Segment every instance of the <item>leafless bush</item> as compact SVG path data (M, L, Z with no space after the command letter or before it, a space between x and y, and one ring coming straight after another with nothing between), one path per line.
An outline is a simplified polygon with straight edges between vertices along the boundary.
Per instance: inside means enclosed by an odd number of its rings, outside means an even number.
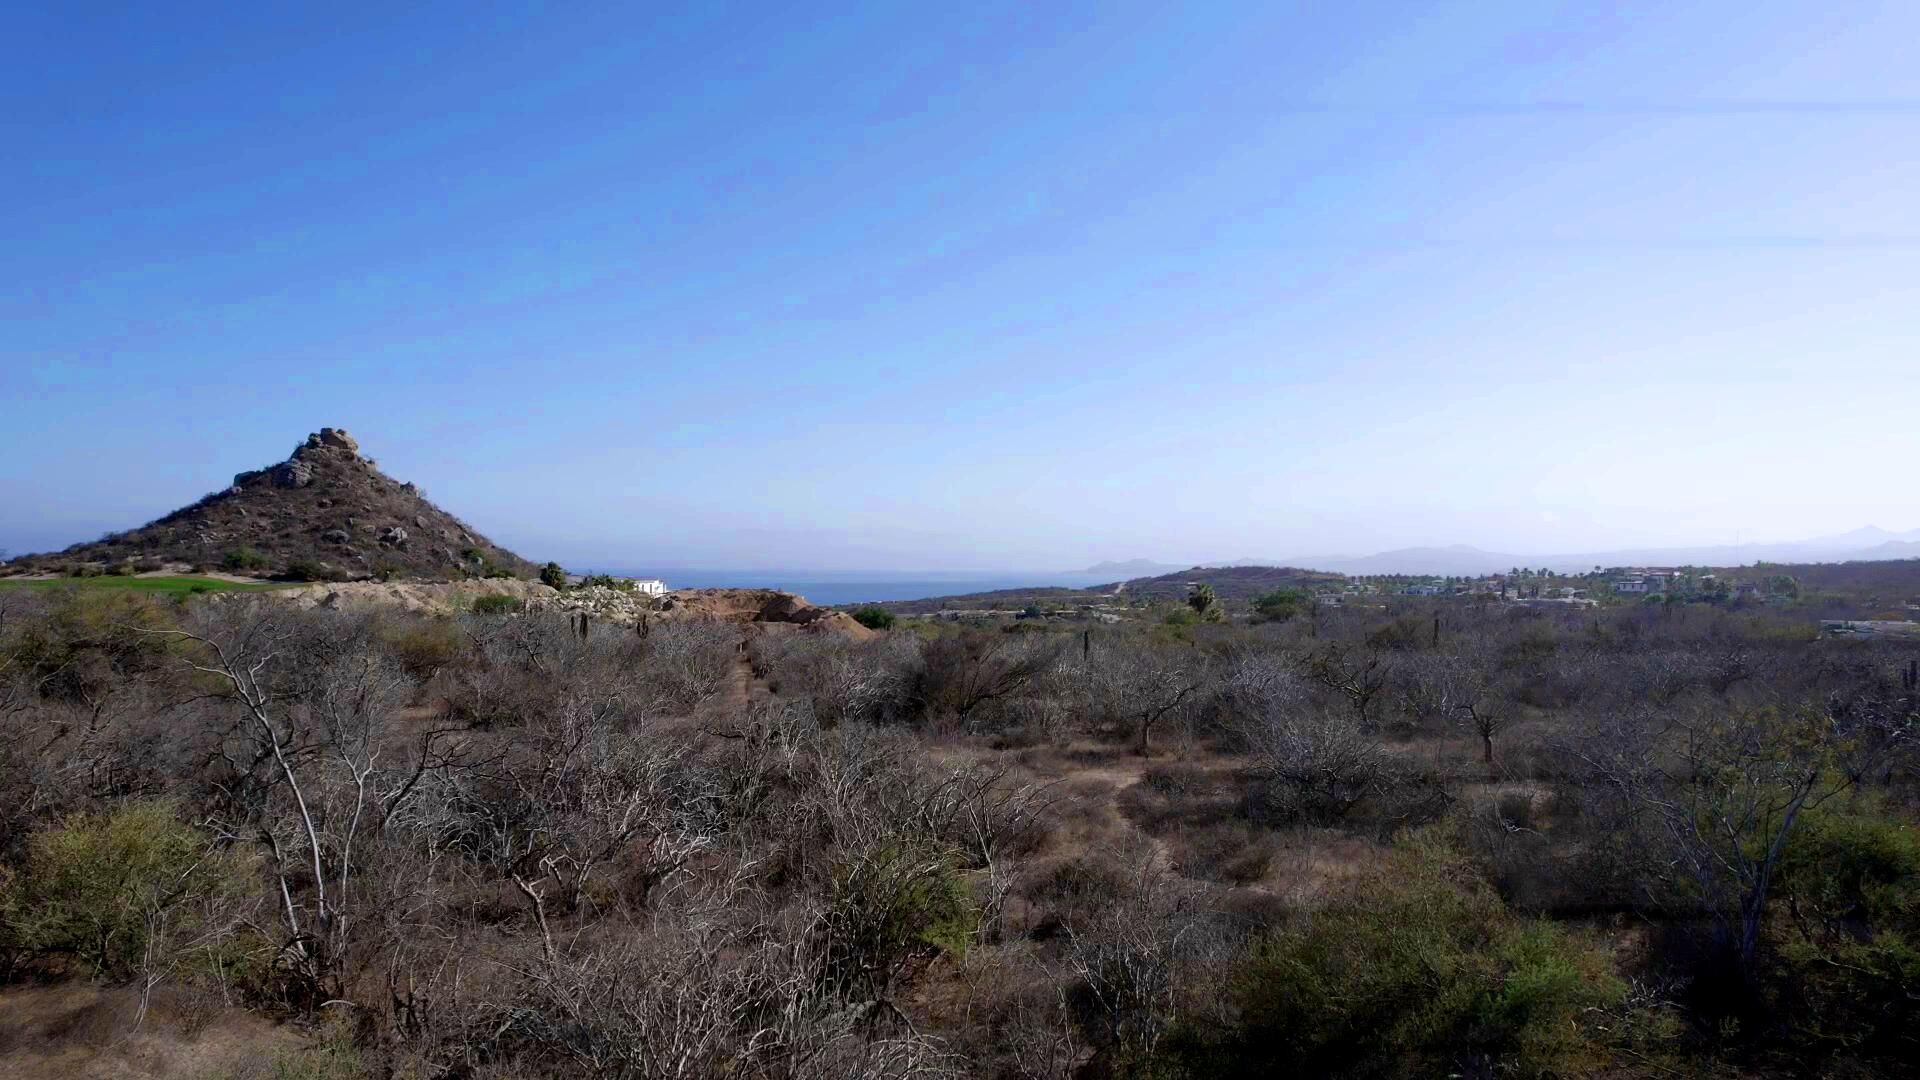
M1016 635L969 630L937 638L924 646L911 685L912 698L925 712L950 714L969 725L979 727L990 708L1027 689L1059 663L1066 644L1047 635Z
M756 642L756 662L764 668L767 677L784 695L809 697L817 718L826 723L845 721L891 722L903 716L908 706L909 677L917 659L912 639L905 635L886 635L872 642L856 642L831 634L790 634L770 644L764 637Z
M645 641L645 673L662 687L667 698L683 707L692 708L718 693L734 669L738 652L738 631L726 624L696 620L664 621L654 627Z
M1270 713L1249 723L1244 733L1259 784L1255 807L1261 816L1282 822L1303 820L1326 823L1345 817L1355 806L1394 781L1396 773L1378 740L1362 730L1358 715L1345 711L1312 708Z
M955 1062L937 1042L901 1028L867 1002L849 1002L824 991L818 978L822 960L812 951L814 936L783 922L736 928L696 920L658 923L606 946L570 954L528 970L524 998L495 1006L504 1047L529 1055L569 1063L596 1076L662 1080L727 1075L798 1080L803 1077L832 1076L854 1079L958 1075Z
M1067 924L1065 961L1076 979L1075 996L1081 1023L1101 1053L1120 1063L1149 1057L1172 1026L1184 982L1218 944L1197 907L1197 895L1166 874L1151 871L1140 877L1114 902L1086 920Z

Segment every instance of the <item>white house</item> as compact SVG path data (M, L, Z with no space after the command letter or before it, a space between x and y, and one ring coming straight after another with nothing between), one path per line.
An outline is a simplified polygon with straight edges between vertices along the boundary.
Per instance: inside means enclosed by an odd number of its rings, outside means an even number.
M667 590L665 584L661 579L638 579L633 581L633 591L653 597L661 597Z

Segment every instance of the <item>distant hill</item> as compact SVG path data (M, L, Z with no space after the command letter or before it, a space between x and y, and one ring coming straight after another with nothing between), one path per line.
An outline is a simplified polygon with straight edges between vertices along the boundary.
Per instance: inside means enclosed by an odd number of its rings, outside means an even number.
M1432 575L1475 576L1503 572L1514 567L1546 568L1559 572L1580 572L1602 567L1645 565L1688 565L1734 567L1760 562L1818 563L1913 558L1920 555L1920 530L1897 533L1871 526L1839 534L1800 541L1604 550L1584 553L1532 554L1487 551L1467 545L1410 547L1363 555L1310 555L1270 561L1274 564L1294 565L1354 575ZM1245 560L1225 565L1250 565L1258 560Z
M1194 584L1204 583L1213 587L1217 596L1224 601L1245 601L1282 587L1307 588L1344 583L1344 575L1287 567L1247 566L1243 567L1194 567L1173 573L1105 583L1081 588L1054 586L1007 589L882 603L878 606L904 614L920 614L952 609L1019 610L1030 605L1114 603L1124 604L1135 601L1183 601Z
M275 576L316 577L346 579L385 576L438 580L502 572L531 577L537 570L528 560L489 541L463 522L433 505L415 485L392 480L359 454L359 444L343 430L322 427L282 462L236 475L231 486L139 528L69 547L62 552L18 557L7 566L32 572L61 572L80 565L165 564Z
M1226 601L1248 600L1280 588L1309 588L1343 583L1346 575L1287 566L1233 566L1229 567L1196 567L1174 573L1126 581L1120 591L1127 598L1154 600L1180 600L1185 598L1193 585L1203 583L1212 587L1219 598Z
M1175 572L1184 568L1179 564L1161 563L1146 559L1102 562L1073 573L1077 576L1087 576L1112 581L1151 576Z
M1524 556L1485 551L1466 545L1453 545L1444 547L1415 547L1391 550L1360 557L1333 555L1302 556L1284 560L1290 564L1357 576L1418 574L1425 575L1476 576L1505 571L1513 567L1541 565Z

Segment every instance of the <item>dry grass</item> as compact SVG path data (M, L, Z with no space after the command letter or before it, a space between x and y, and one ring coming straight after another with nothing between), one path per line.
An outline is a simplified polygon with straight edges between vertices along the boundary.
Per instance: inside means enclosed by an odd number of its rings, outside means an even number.
M0 1075L16 1080L198 1080L241 1073L275 1053L293 1050L305 1041L298 1031L188 991L158 989L139 1031L132 1027L140 1005L133 989L106 989L78 983L41 987L13 987L0 992Z

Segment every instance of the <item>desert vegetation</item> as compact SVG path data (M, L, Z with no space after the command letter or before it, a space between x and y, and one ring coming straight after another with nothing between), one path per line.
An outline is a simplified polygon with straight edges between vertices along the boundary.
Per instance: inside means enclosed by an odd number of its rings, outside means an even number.
M1425 602L1317 611L1297 593L1262 591L1256 620L1226 618L1215 594L1170 603L1192 617L1071 628L1023 619L992 630L904 618L864 638L802 626L685 618L632 625L501 607L446 616L296 608L260 595L191 596L75 588L0 590L0 1007L68 986L112 994L111 1037L191 1041L218 1016L268 1024L276 1036L219 1076L613 1077L1898 1076L1914 1061L1920 893L1913 726L1920 709L1920 653L1896 641L1822 641L1798 611L1633 605L1594 610Z

